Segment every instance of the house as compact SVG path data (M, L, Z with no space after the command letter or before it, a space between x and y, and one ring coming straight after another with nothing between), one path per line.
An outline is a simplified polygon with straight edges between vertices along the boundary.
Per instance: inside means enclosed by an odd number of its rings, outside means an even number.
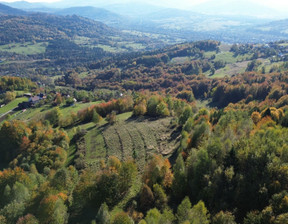
M28 98L32 97L32 94L30 93L25 93L23 95L26 97L30 97Z
M28 102L32 104L36 104L37 103L42 99L38 96L33 96L29 98Z
M26 109L32 107L36 106L34 105L36 104L41 101L41 100L46 99L46 95L45 95L42 93L41 93L36 96L30 96L30 99L29 97L28 102L23 102L18 104L18 108L21 109ZM29 94L28 92L27 97Z

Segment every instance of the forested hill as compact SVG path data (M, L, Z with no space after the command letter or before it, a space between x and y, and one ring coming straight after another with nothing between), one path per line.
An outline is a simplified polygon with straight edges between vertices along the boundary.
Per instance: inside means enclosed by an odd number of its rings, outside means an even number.
M101 8L99 8L88 6L84 6L86 7L72 7L56 11L55 14L60 15L79 15L88 18L105 23L106 24L119 24L125 22L127 22L125 17L109 11L105 9Z
M60 16L56 16L45 14L39 14L41 13L27 16L0 16L0 22L2 25L0 29L0 44L6 44L12 42L40 40L46 41L52 39L70 39L77 35L92 38L97 38L97 42L107 42L107 36L112 36L121 35L120 32L114 29L107 26L102 23L76 16L68 16L64 17Z
M258 26L251 30L254 32L257 32L265 34L265 33L269 33L280 36L283 35L287 35L288 31L288 19L283 19L285 20L281 20L275 21Z
M53 66L56 64L68 67L82 63L90 62L105 57L114 55L118 53L149 50L162 47L169 43L169 38L160 39L159 36L148 35L130 31L123 32L115 28L111 28L103 23L79 16L74 15L66 16L53 15L42 13L32 13L24 16L8 15L0 15L0 58L7 62L4 69L0 68L2 72L10 72L16 68L13 64L16 62L18 68L19 63L29 65L37 60L48 61L52 60ZM23 69L17 69L17 73L22 73Z
M6 5L0 3L0 15L26 15L27 13L25 11L18 9L13 8Z

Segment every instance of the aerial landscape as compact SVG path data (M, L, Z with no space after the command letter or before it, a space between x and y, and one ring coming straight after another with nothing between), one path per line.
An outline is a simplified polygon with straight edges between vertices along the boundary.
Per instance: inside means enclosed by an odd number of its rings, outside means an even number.
M1 0L0 5L0 224L185 224L288 224L288 2L277 0L193 0L108 0L69 1L65 0L35 0L25 1Z

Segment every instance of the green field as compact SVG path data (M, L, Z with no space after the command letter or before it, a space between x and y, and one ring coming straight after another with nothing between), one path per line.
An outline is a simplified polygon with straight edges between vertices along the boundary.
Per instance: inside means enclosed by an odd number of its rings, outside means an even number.
M126 50L118 47L114 47L107 45L99 44L94 46L95 47L102 48L103 50L109 52L114 53L118 53L128 51Z
M49 105L45 105L39 108L30 108L28 109L24 112L18 115L17 116L18 119L24 120L37 119L35 120L39 119L45 115L49 110L53 109L54 108ZM63 116L65 116L65 114L69 114L73 112L76 113L80 110L88 107L94 104L96 104L100 102L99 100L98 102L94 102L82 103L81 102L77 103L72 106L60 106L60 111Z
M43 42L37 43L28 42L24 43L16 43L4 45L0 46L0 51L5 51L7 52L20 54L27 55L31 55L45 53L46 49L48 45L48 42Z
M208 52L204 52L204 55L206 59L210 59L211 57L211 56L215 55L216 57L216 51L206 51Z
M0 115L6 113L11 110L17 107L19 103L26 101L28 101L27 98L28 97L19 97L21 98L17 98L6 105L4 107L0 108Z
M174 135L172 138L172 130L168 127L172 118L166 118L155 120L151 120L143 118L133 119L135 118L129 118L132 113L126 113L117 116L118 121L116 124L112 125L105 124L98 127L95 126L91 128L85 137L86 147L87 150L86 155L86 162L91 166L98 166L101 159L102 160L107 160L112 154L122 160L131 158L136 160L140 170L144 168L146 161L155 153L160 153L165 156L170 155L178 148L179 144Z
M222 52L218 54L216 54L216 56L215 60L218 61L216 60L221 60L227 63L228 64L236 63L237 62L241 61L250 60L251 56L252 55L247 54L243 55L239 55L236 57L234 57L234 53L232 52Z

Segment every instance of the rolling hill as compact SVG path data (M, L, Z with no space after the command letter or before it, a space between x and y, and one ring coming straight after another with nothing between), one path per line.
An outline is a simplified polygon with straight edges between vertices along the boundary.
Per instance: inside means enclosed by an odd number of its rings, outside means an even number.
M76 15L84 17L98 21L102 22L106 24L119 24L123 22L127 19L122 16L118 15L119 14L114 13L102 8L98 8L89 6L85 6L83 7L73 7L55 11L54 13L58 15L65 15L63 16L70 15Z
M25 15L28 13L22 10L10 7L6 5L0 3L0 16L3 15Z
M288 32L288 19L284 19L286 20L281 20L275 21L262 25L258 26L253 29L254 32L267 33L272 33L272 34L281 36L285 35L287 38Z
M2 25L1 30L0 39L0 43L3 44L9 43L11 41L19 42L20 41L30 41L37 40L42 41L52 39L70 39L77 35L78 36L83 36L93 38L97 38L97 42L107 42L107 36L119 35L119 32L112 28L110 28L102 23L87 19L76 16L68 16L64 17L45 14L34 14L27 16L1 16L0 19Z
M3 1L3 5L4 4L11 7L24 10L28 10L33 8L37 8L44 7L44 4L40 3L34 3L36 2L30 3L32 2L23 1L7 2Z

